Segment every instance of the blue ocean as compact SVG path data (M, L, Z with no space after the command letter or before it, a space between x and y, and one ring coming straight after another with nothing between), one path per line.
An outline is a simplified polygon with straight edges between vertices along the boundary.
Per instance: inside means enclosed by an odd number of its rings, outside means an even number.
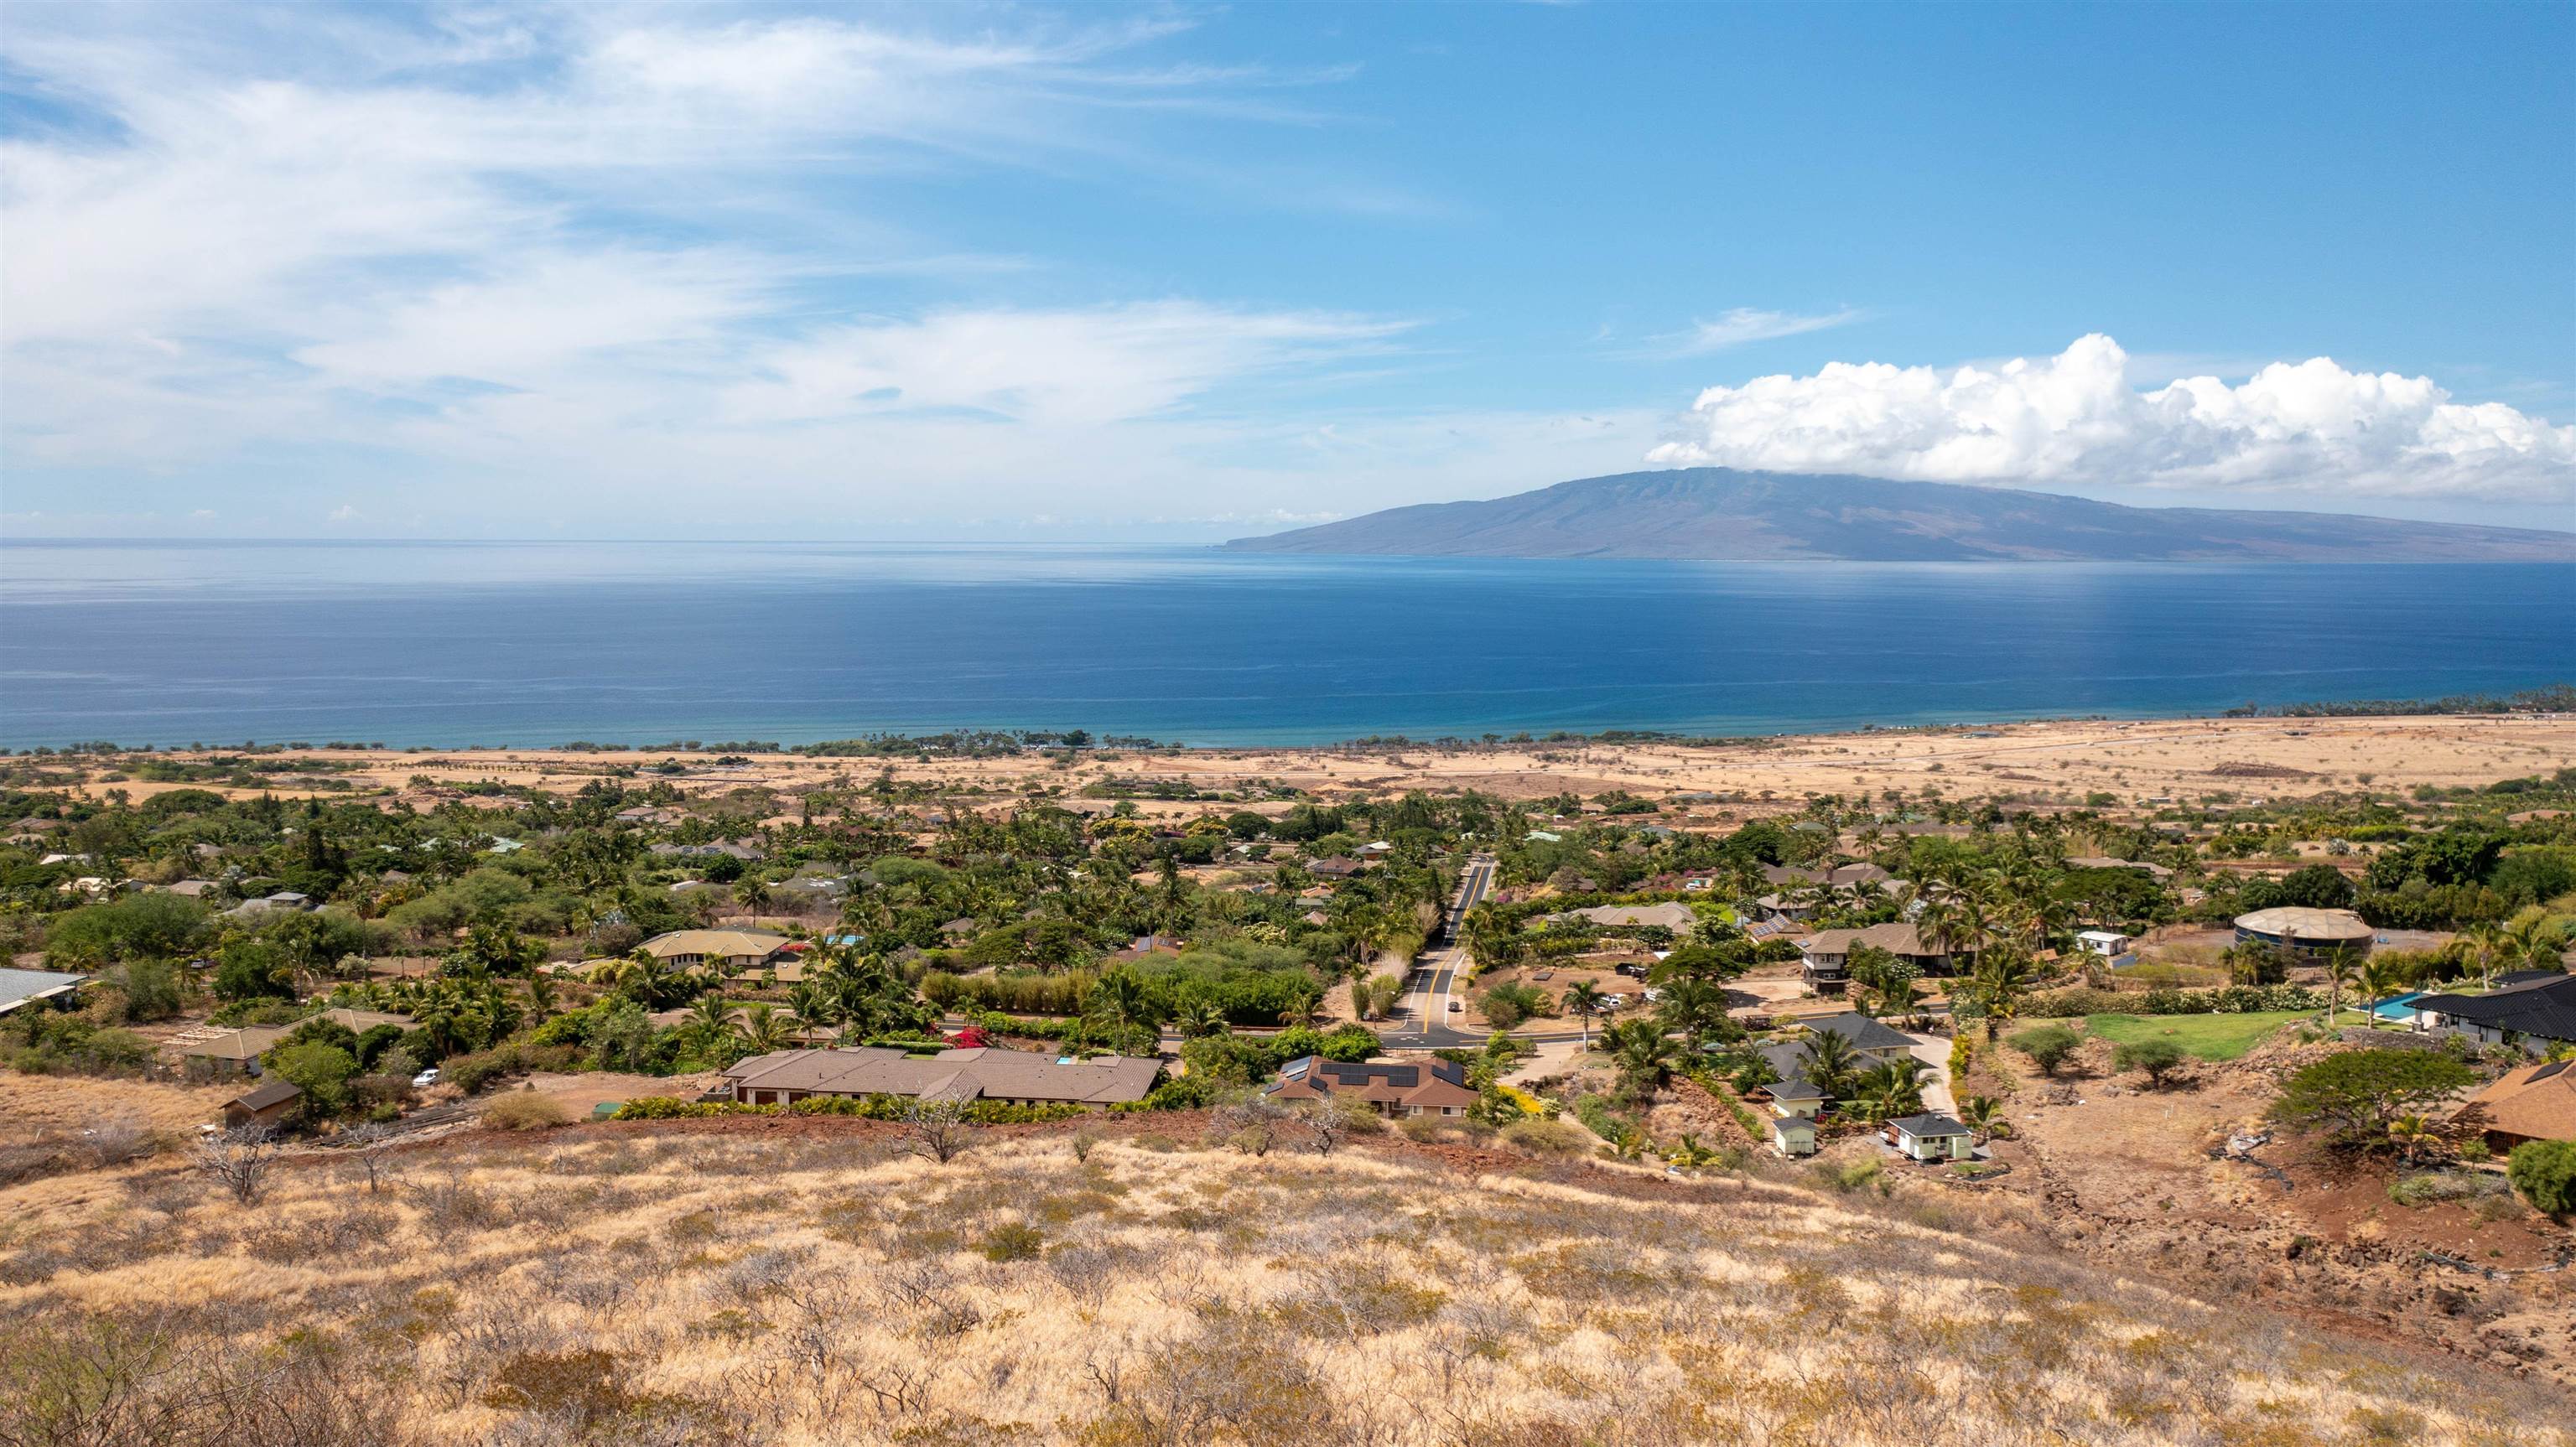
M966 727L1066 729L1202 744L1297 744L1395 733L1418 738L1617 728L1725 735L2094 714L2156 716L2214 712L2241 704L2498 692L2576 679L2576 564L2246 565L1715 563L1280 557L1176 547L698 543L17 543L0 546L0 744L18 748L105 739L130 745L344 740L412 745L821 739Z

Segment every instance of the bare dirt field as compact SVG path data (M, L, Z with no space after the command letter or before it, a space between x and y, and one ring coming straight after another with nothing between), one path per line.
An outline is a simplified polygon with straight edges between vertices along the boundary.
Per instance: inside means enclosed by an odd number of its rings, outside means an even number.
M2108 1042L2092 1041L2059 1080L1998 1077L1985 1067L1965 1085L1969 1092L2008 1090L2015 1137L1993 1146L2011 1172L1992 1188L2031 1203L2061 1244L2128 1267L2170 1273L2203 1292L2239 1292L2264 1303L2403 1334L2516 1371L2576 1382L2576 1273L2539 1271L2576 1253L2576 1234L2506 1200L2490 1214L2453 1203L2411 1208L2392 1201L2388 1185L2402 1171L2384 1156L2362 1160L2298 1139L2279 1139L2239 1156L2222 1149L2231 1132L2260 1132L2279 1079L2323 1050L2277 1035L2234 1063L2196 1065L2180 1087L2154 1092L2110 1071ZM2428 1262L2428 1251L2459 1258L2487 1271L2530 1273L2498 1278Z
M200 1125L220 1120L223 1102L240 1093L243 1086L187 1086L146 1081L34 1075L0 1070L0 1144L19 1143L49 1132L76 1133L108 1120L125 1121L149 1130L193 1133Z
M413 793L478 782L571 791L607 774L673 759L686 769L667 781L691 796L713 797L747 787L783 792L867 783L884 772L946 790L978 789L1005 799L1055 789L1079 807L1107 809L1110 800L1077 798L1085 788L1115 779L1227 792L1264 782L1330 798L1376 796L1410 789L1475 790L1521 799L1625 789L1651 798L1701 791L1721 796L1705 808L1713 820L1794 804L1808 794L1940 790L1953 796L2012 793L2036 802L2080 803L2097 792L2118 798L2281 797L2360 787L2402 792L2416 786L2479 783L2576 764L2576 716L2413 717L2045 722L1765 738L1721 745L1583 744L1432 748L1203 749L1145 752L1099 751L1063 766L1035 756L976 759L833 759L761 754L744 764L716 766L714 756L538 750L454 750L434 753L316 752L294 755L359 765L349 779L361 789ZM1148 817L1203 813L1203 804L1138 800ZM90 792L121 787L138 798L165 786L91 779ZM1272 813L1285 805L1272 801L1248 806Z

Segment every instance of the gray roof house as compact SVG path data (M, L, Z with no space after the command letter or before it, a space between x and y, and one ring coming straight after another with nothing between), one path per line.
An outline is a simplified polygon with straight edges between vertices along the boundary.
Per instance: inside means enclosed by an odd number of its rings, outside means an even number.
M781 1051L743 1060L723 1073L738 1103L787 1105L805 1097L887 1095L960 1103L984 1100L1023 1104L1074 1104L1095 1107L1144 1099L1163 1070L1159 1059L1107 1056L1077 1062L1046 1054L981 1047L918 1055L885 1046Z

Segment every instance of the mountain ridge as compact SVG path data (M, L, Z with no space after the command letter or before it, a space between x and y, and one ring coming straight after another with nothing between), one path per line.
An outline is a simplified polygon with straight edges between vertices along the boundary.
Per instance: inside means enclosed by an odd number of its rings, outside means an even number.
M1221 545L1235 551L1322 554L1703 560L1978 561L2576 561L2576 532L2408 521L2346 514L2194 508L2146 508L2019 489L1855 477L1692 468L1624 473L1574 480L1497 499L1410 505Z

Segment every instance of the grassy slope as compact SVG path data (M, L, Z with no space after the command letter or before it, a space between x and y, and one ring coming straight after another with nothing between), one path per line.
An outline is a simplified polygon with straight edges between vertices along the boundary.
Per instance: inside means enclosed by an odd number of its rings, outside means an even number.
M2027 1248L1968 1196L1848 1202L1737 1178L1676 1190L1648 1174L1549 1181L1454 1171L1418 1153L1244 1156L1144 1141L1103 1143L1081 1162L1064 1135L992 1139L947 1167L893 1154L883 1132L596 1128L418 1152L394 1192L374 1196L330 1165L287 1173L266 1206L247 1210L166 1174L43 1201L0 1197L0 1437L20 1441L40 1378L148 1342L169 1367L143 1394L187 1392L258 1362L255 1389L193 1406L161 1442L255 1447L291 1437L238 1421L247 1402L296 1423L297 1441L573 1443L1201 1443L1666 1447L1713 1441L1919 1447L2081 1443L2569 1442L2537 1397L2508 1380L2393 1360L2382 1348L2314 1340L2235 1307L2218 1311Z
M2086 1021L2090 1034L2119 1043L2133 1043L2150 1039L2170 1039L2189 1054L2208 1061L2236 1060L2285 1023L2315 1016L2316 1011L2297 1011L2183 1016L2094 1015Z

